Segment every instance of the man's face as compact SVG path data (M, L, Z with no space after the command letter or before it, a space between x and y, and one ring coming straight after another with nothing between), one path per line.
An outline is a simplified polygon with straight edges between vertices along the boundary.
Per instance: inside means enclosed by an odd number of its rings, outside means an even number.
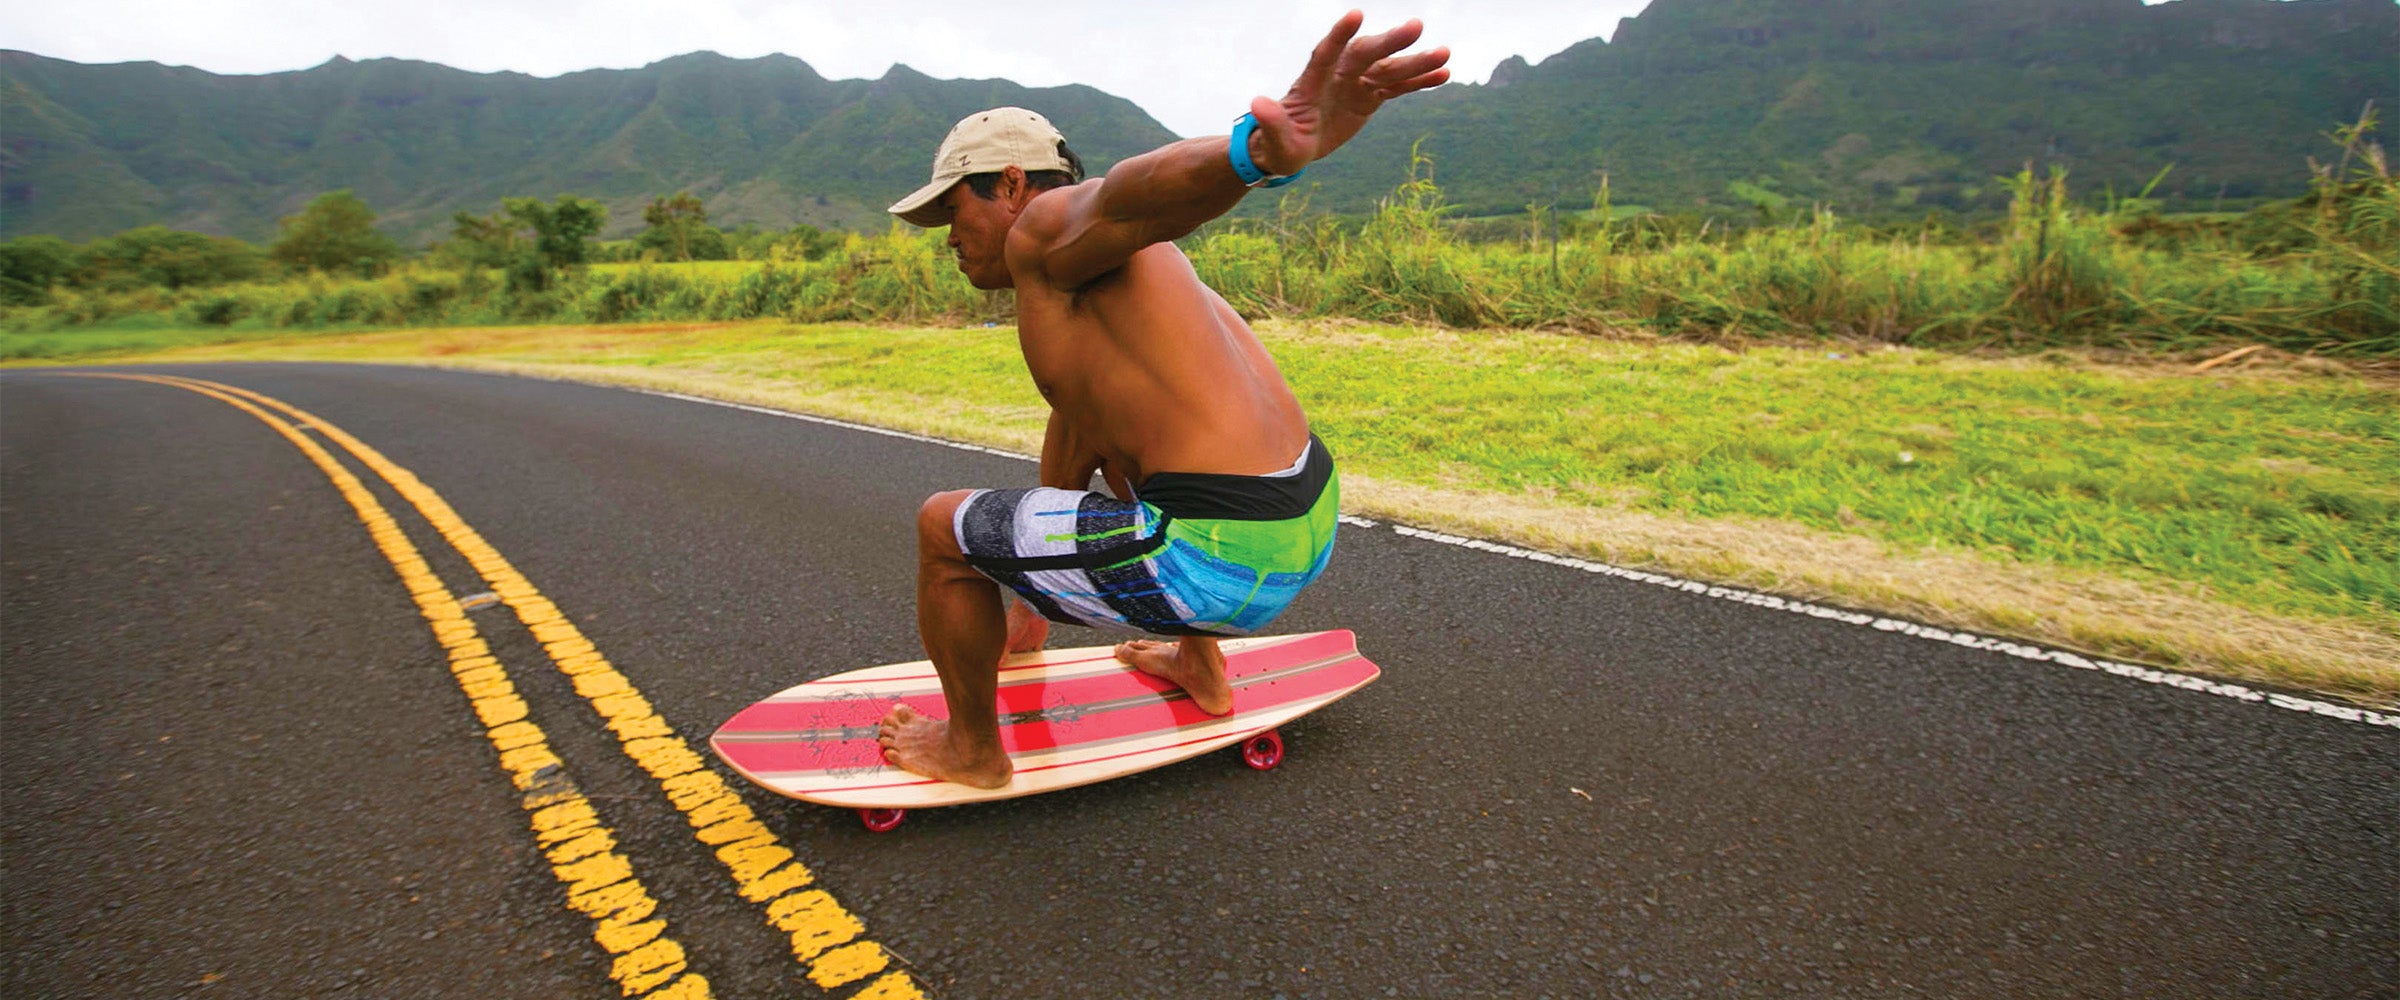
M999 197L989 200L979 197L962 181L944 194L941 199L954 213L946 241L956 256L959 268L976 288L989 290L1013 287L1013 277L1006 266L1004 255L1006 238L1017 214L1003 190Z

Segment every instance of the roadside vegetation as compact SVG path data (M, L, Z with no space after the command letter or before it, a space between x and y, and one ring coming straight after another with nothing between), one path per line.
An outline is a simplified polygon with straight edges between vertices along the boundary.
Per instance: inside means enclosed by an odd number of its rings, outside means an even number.
M1184 240L1199 273L1248 317L1356 319L1476 328L1553 328L1589 332L1639 331L1694 339L1845 338L1921 347L2027 349L2068 344L2166 352L2237 342L2345 358L2400 358L2400 184L2369 134L2372 116L2336 133L2340 157L2315 169L2311 195L2232 216L2164 216L2144 197L2071 198L2065 174L2027 169L2005 181L2014 195L2007 218L1962 228L1939 221L1895 228L1852 225L1830 211L1760 196L1751 219L1681 218L1619 212L1604 180L1588 212L1536 211L1506 220L1459 220L1450 213L1426 165L1363 220L1312 213L1296 195L1273 217L1224 221ZM639 238L597 243L606 209L584 198L508 199L490 216L457 215L453 239L399 268L382 253L304 255L292 249L294 219L271 252L242 253L239 241L139 229L80 249L35 236L0 245L7 300L3 357L79 354L86 331L151 328L308 329L543 322L596 323L781 319L804 322L1009 323L1013 300L972 289L954 269L939 234L895 228L881 235L727 232L709 226L698 200L682 194L652 202ZM169 238L207 243L224 262L193 269L201 250L165 246ZM137 236L164 249L122 248Z

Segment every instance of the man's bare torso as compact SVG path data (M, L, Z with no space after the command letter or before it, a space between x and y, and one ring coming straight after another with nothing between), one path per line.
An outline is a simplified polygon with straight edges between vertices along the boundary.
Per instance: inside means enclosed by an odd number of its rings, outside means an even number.
M1009 261L1017 282L1020 340L1029 371L1044 396L1082 443L1106 460L1107 471L1137 485L1151 474L1164 471L1262 475L1286 468L1306 449L1309 430L1301 408L1256 334L1219 295L1201 282L1188 261L1171 242L1140 249L1125 265L1074 291L1054 287L1036 268Z

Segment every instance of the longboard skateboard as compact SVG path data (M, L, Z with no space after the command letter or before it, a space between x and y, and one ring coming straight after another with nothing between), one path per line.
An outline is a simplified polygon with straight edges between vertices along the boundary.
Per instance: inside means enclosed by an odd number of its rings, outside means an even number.
M908 809L998 800L1072 787L1157 768L1239 742L1247 765L1265 771L1282 761L1283 744L1276 727L1331 703L1377 679L1381 670L1358 653L1352 631L1334 631L1228 640L1223 645L1235 709L1224 717L1205 714L1177 687L1116 661L1107 646L1013 654L1001 662L998 692L1001 740L1015 767L1010 785L983 790L926 778L886 764L877 741L877 722L899 701L937 718L948 717L937 674L928 660L868 668L813 680L780 692L737 713L710 737L711 747L737 772L770 791L803 801L857 809L868 828L882 832L897 826Z

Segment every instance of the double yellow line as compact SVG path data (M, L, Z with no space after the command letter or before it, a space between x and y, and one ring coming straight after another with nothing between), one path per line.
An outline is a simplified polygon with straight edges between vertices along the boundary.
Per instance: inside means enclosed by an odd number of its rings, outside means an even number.
M538 845L565 890L567 906L593 920L593 939L611 956L610 974L626 995L663 1000L699 1000L713 996L705 977L689 971L684 947L668 934L658 901L639 880L590 800L577 789L472 621L390 514L361 480L302 429L318 432L385 481L458 551L540 642L555 667L566 674L635 764L651 775L736 885L743 898L761 906L770 925L788 936L793 956L813 983L829 991L875 977L852 1000L907 1000L924 994L881 945L864 937L864 924L814 883L814 876L776 837L565 615L416 476L339 427L278 399L231 385L182 377L108 373L94 376L178 387L222 401L260 420L293 444L324 472L351 506L420 608L521 798Z

